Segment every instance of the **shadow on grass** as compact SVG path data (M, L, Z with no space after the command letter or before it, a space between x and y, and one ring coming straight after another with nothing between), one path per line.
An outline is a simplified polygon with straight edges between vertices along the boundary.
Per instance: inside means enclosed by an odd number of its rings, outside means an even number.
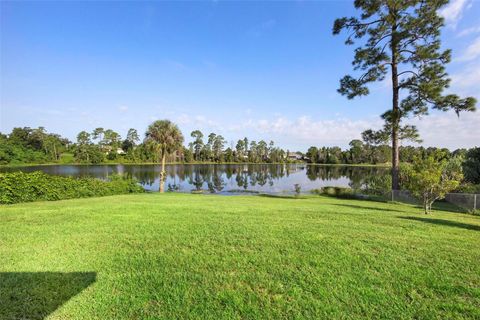
M441 200L437 201L433 204L432 209L438 211L444 211L460 213L466 213L469 211L460 207L448 202L444 200Z
M301 195L297 196L293 195L287 195L269 194L262 193L257 195L260 197L272 198L289 199L307 199L307 197Z
M397 212L404 213L407 211L394 209L376 207L364 206L355 205L345 204L335 204L333 205L339 206L351 208L355 209L374 210L378 211Z
M96 272L73 272L69 273L53 272L0 272L0 319L27 319L32 320L43 319L53 312L64 303L96 281Z
M480 231L480 226L476 225L469 224L453 221L441 219L424 218L418 217L406 217L400 216L397 218L408 220L418 221L426 223L434 224L439 225L454 227L470 230Z

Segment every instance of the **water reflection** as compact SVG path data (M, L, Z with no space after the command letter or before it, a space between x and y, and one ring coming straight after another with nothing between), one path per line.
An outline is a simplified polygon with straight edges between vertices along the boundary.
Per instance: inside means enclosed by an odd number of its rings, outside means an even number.
M270 165L266 164L250 165L212 165L170 165L166 167L167 175L166 186L169 191L189 192L193 190L198 191L207 191L213 193L221 193L242 190L276 193L285 192L293 192L294 184L299 184L304 192L325 186L336 186L356 188L360 188L368 177L388 174L388 170L384 168L333 166L322 166L298 164L286 165ZM27 172L40 170L50 174L75 177L90 176L104 179L113 174L123 174L136 179L146 190L157 191L159 186L160 170L159 165L67 165L59 166L53 165L51 166L39 166L8 168L0 168L0 171L14 171L19 170Z

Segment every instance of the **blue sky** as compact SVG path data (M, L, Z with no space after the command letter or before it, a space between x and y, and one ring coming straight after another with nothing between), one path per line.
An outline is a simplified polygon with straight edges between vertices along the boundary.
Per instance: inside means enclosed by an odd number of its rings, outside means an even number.
M273 140L281 146L293 150L304 150L311 145L338 145L344 148L366 128L382 126L378 115L388 108L391 101L388 82L372 85L370 96L350 101L336 93L339 79L350 70L354 47L344 46L344 37L332 37L331 30L334 18L356 14L349 1L285 2L1 2L0 7L0 132L8 132L15 126L45 126L48 131L62 134L73 140L79 131L101 127L114 129L124 136L131 126L143 133L152 120L167 118L178 123L188 141L190 132L195 129L222 134L229 142L247 136L251 139ZM452 92L480 97L480 1L454 0L442 12L447 24L442 33L443 45L453 49L453 62L447 67L452 77ZM428 117L408 121L418 126L426 146L469 147L480 144L480 112L462 115L459 120L454 114L434 112Z

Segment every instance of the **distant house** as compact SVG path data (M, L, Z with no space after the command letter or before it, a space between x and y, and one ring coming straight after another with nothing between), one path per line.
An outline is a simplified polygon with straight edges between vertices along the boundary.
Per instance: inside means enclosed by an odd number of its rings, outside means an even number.
M126 153L122 148L118 147L115 152L118 155L125 155ZM105 154L109 154L113 151L111 146L105 146L104 151L105 149Z
M287 155L287 159L290 160L296 161L304 159L303 158L303 154L299 152L289 152Z

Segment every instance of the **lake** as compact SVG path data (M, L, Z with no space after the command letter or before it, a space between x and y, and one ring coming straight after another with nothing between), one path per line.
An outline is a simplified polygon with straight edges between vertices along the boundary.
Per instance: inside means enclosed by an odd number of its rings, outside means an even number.
M165 190L184 192L190 192L194 190L205 190L213 193L228 194L243 191L255 191L267 193L293 193L295 184L300 184L302 192L307 192L311 190L326 186L333 186L359 188L368 177L390 174L388 168L373 167L327 166L300 164L180 164L178 165L166 165L167 177ZM159 165L118 164L120 165L56 165L13 167L0 167L0 172L22 171L26 172L39 171L54 175L80 177L89 176L104 179L113 174L123 174L136 179L146 190L157 191L159 187L159 177L160 169Z

